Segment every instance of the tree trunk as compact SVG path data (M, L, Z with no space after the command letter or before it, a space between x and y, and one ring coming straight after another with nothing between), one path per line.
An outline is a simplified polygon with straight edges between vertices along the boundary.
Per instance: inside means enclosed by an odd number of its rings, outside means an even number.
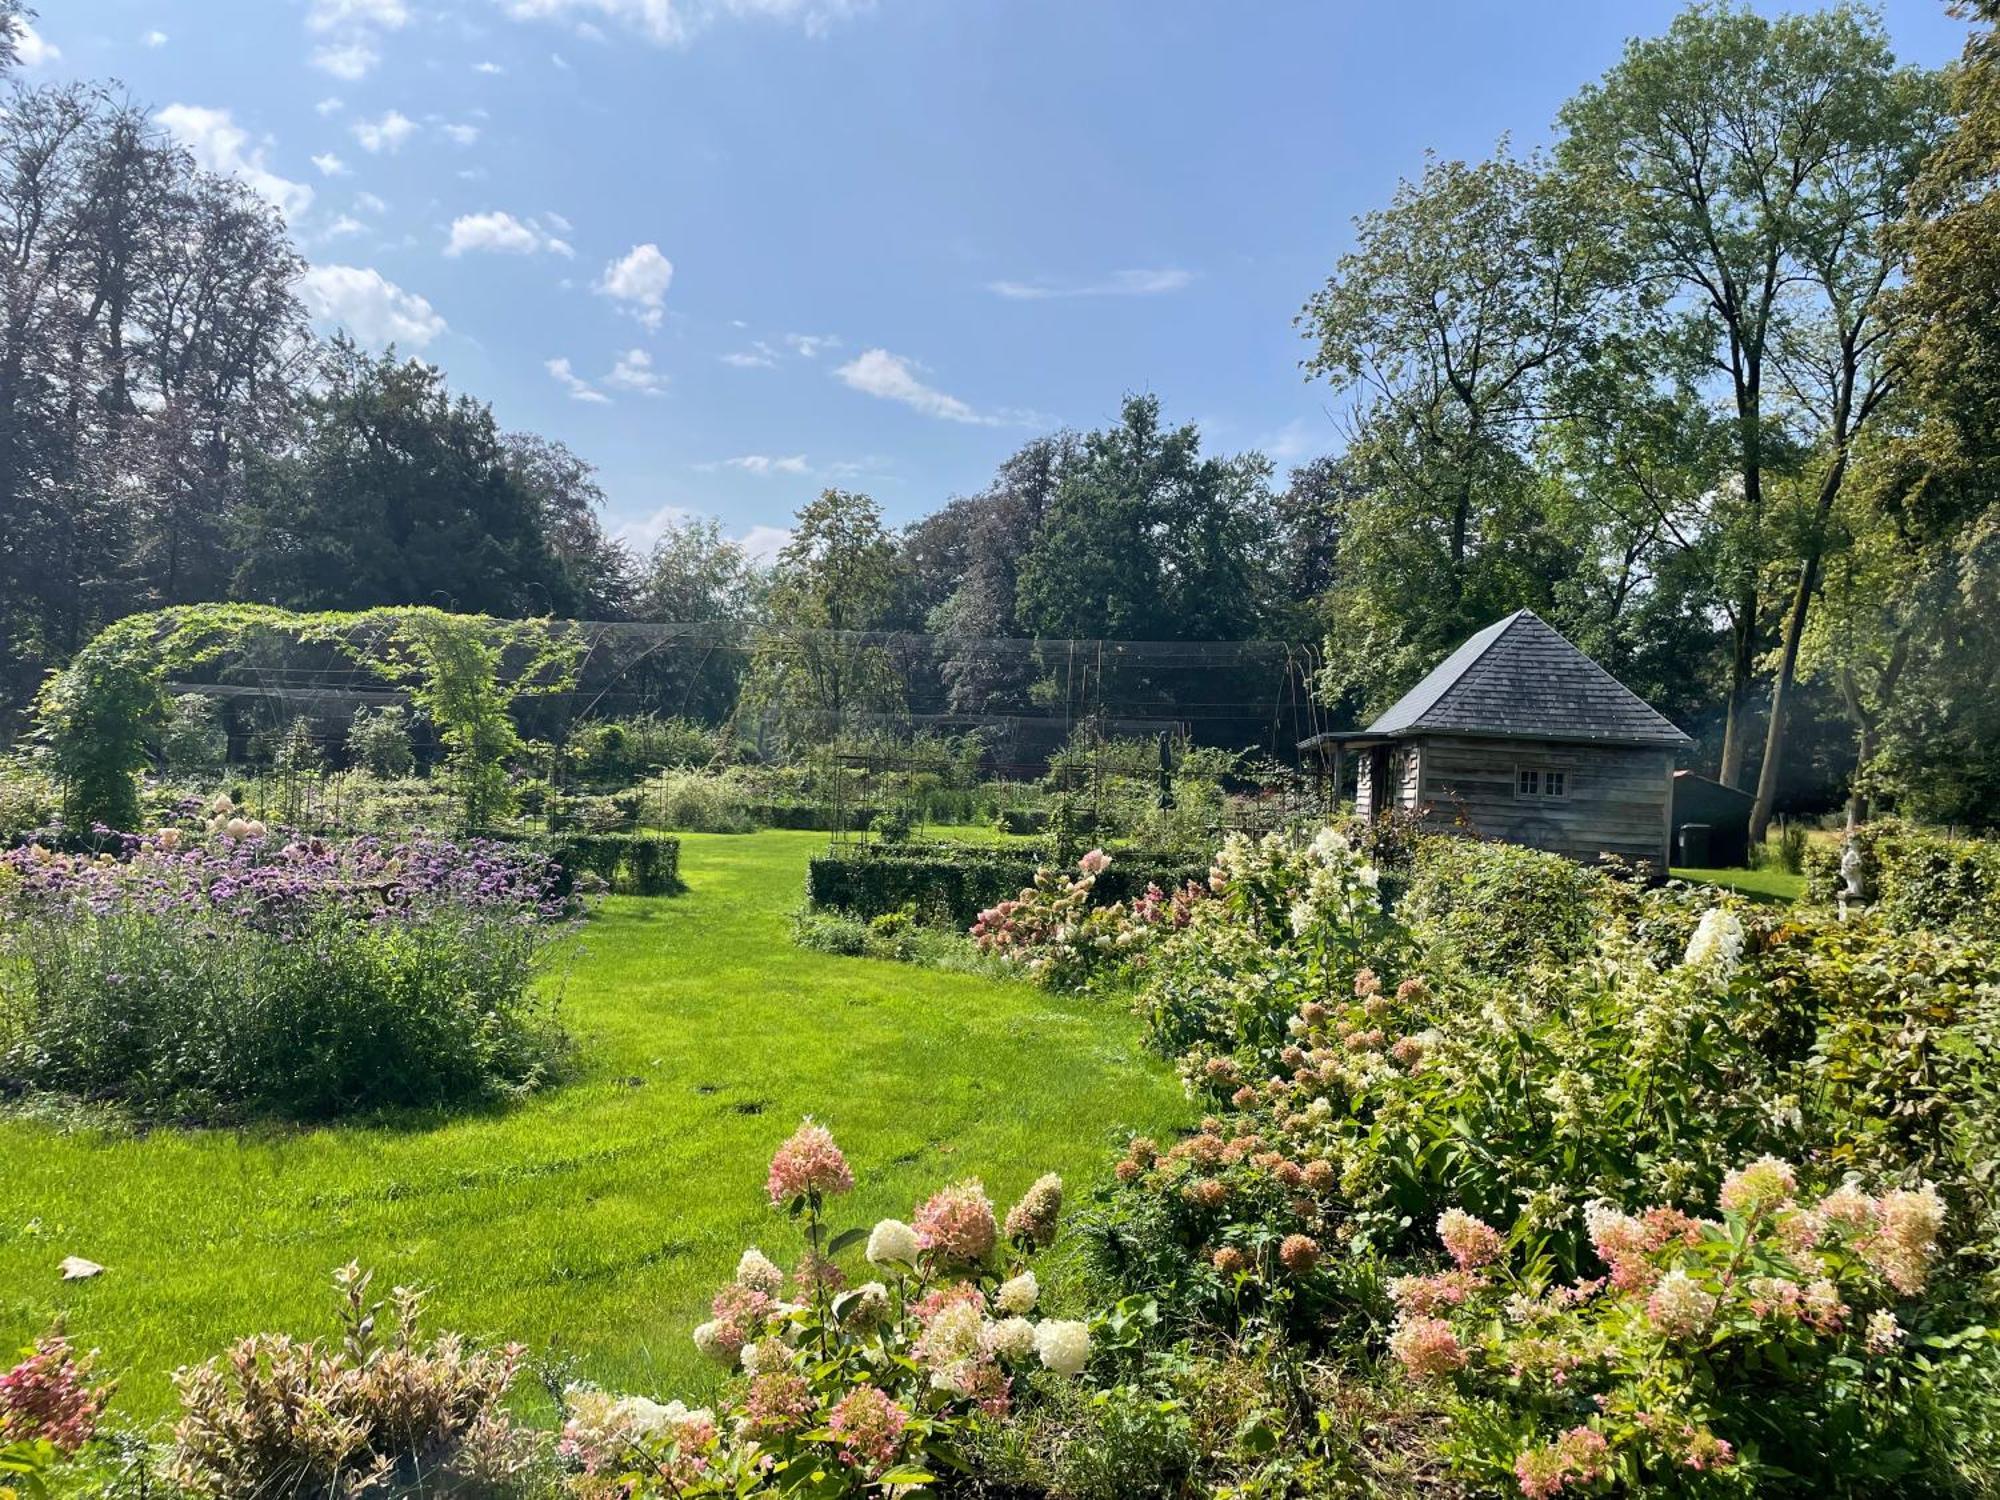
M1841 437L1839 450L1821 484L1797 584L1785 623L1779 665L1773 686L1765 749L1749 825L1749 837L1753 846L1763 842L1771 820L1786 737L1789 701L1804 630L1817 587L1824 553L1826 524L1844 478L1847 456L1844 439L1845 411L1836 421Z
M1751 695L1754 685L1755 649L1755 621L1758 603L1755 586L1747 586L1738 602L1732 630L1731 681L1728 696L1719 778L1724 785L1741 788L1750 732Z

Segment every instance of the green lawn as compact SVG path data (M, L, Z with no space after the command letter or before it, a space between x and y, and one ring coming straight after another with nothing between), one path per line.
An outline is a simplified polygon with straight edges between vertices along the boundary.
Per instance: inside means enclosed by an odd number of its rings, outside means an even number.
M797 1242L762 1198L769 1151L810 1111L835 1130L860 1179L847 1221L908 1215L917 1196L960 1175L982 1175L1002 1207L1042 1170L1060 1170L1075 1191L1101 1179L1125 1130L1170 1131L1188 1112L1169 1069L1140 1048L1136 1021L1113 1006L1048 995L1023 984L808 953L790 945L787 917L802 895L804 863L823 833L684 837L685 895L669 900L614 899L589 925L565 992L566 1019L583 1044L583 1075L512 1110L424 1125L154 1133L143 1138L58 1130L26 1119L0 1121L0 1351L26 1342L57 1315L121 1377L118 1408L143 1421L171 1408L167 1371L259 1328L318 1334L327 1325L329 1272L351 1257L377 1269L379 1283L418 1282L434 1289L432 1325L576 1357L581 1372L616 1388L693 1395L713 1385L687 1335L750 1241L789 1263ZM64 1285L56 1263L74 1253L106 1265L102 1278Z
M1675 868L1670 872L1674 878L1717 886L1733 890L1761 902L1789 904L1801 898L1805 888L1804 875L1789 873L1775 866L1759 869L1729 869Z

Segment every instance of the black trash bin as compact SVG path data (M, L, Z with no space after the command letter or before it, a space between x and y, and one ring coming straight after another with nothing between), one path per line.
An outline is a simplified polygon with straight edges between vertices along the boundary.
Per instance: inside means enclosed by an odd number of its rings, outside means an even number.
M1711 825L1703 823L1685 823L1679 826L1677 840L1678 862L1682 867L1705 868L1711 867Z

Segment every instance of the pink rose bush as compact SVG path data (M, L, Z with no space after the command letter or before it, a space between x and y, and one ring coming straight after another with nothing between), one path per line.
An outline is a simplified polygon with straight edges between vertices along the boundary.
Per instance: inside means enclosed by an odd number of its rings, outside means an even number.
M976 1179L948 1185L914 1207L909 1223L895 1219L834 1231L828 1209L855 1185L850 1164L825 1127L808 1119L773 1153L765 1196L802 1229L802 1273L790 1277L758 1247L745 1250L733 1278L718 1290L693 1340L703 1353L742 1378L714 1411L572 1388L560 1451L574 1492L591 1497L617 1494L858 1496L925 1484L936 1471L961 1467L972 1429L1012 1418L1030 1379L1077 1376L1091 1357L1090 1325L1035 1316L1041 1290L1026 1258L1052 1241L1062 1204L1061 1179L1045 1174L1002 1216ZM854 1251L876 1278L849 1287L838 1260Z
M1496 1229L1455 1208L1440 1216L1436 1232L1453 1268L1391 1282L1397 1317L1386 1339L1389 1358L1407 1380L1448 1392L1463 1457L1474 1469L1508 1473L1528 1500L1596 1490L1615 1476L1630 1486L1756 1488L1758 1473L1789 1470L1795 1443L1825 1450L1845 1440L1861 1454L1884 1440L1868 1429L1909 1374L1904 1317L1923 1318L1920 1297L1939 1257L1944 1204L1929 1186L1870 1194L1851 1181L1821 1195L1802 1194L1794 1167L1767 1156L1729 1173L1718 1196L1720 1218L1697 1218L1666 1206L1630 1214L1598 1202L1585 1215L1600 1274L1565 1281L1550 1276L1546 1261L1525 1254L1516 1270ZM1524 1419L1542 1434L1523 1445L1517 1434Z

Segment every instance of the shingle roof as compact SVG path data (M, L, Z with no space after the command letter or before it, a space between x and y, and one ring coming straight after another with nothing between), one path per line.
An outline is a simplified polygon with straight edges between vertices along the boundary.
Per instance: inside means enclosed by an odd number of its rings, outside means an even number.
M1364 731L1372 736L1434 732L1686 748L1691 739L1528 609L1501 618L1469 638Z

